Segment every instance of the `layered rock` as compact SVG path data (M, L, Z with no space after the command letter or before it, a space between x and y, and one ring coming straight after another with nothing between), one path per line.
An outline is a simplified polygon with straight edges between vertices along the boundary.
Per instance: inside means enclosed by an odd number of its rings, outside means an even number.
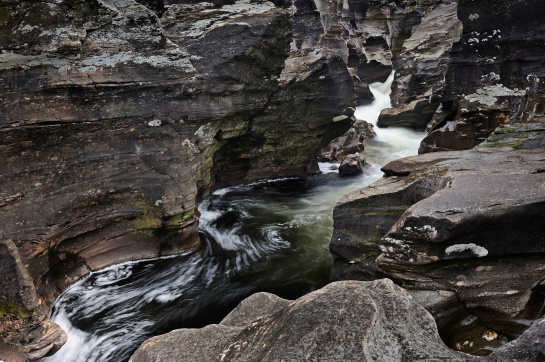
M210 2L107 0L52 1L0 1L0 58L1 98L0 149L4 162L0 170L1 241L12 240L39 298L38 306L17 305L31 311L50 304L60 291L88 272L117 262L176 253L199 248L197 203L214 188L271 176L303 176L316 169L315 154L333 138L345 132L352 122L354 95L353 79L346 66L342 38L329 37L330 42L323 41L324 28L311 2L297 2L292 10L287 3L265 1ZM11 278L9 272L0 274L1 284Z
M534 99L531 103L542 103L543 83L538 81L543 78L544 60L542 47L544 26L540 14L545 8L541 1L483 1L458 1L458 16L463 23L463 33L460 41L454 44L450 55L451 63L446 74L444 92L439 92L441 102L440 107L427 128L430 134L422 143L419 153L438 151L469 149L483 142L496 127L510 121L520 121L527 105L528 98Z
M394 161L383 168L386 176L370 187L356 191L344 197L334 209L335 226L330 248L335 257L334 279L370 279L387 276L408 289L435 293L443 291L455 292L457 301L448 303L448 293L442 298L451 310L459 308L477 317L483 325L510 337L516 336L524 328L520 322L538 317L540 306L534 297L540 293L540 284L545 278L542 268L545 243L545 227L542 221L545 216L545 200L544 195L545 123L517 123L497 130L484 144L470 151L437 152ZM436 308L437 313L445 312L444 308ZM470 324L471 316L462 323Z
M131 362L192 360L191 361L288 361L312 360L317 361L403 361L447 359L451 361L464 361L467 355L449 349L440 340L432 317L403 290L387 279L373 282L356 282L350 281L334 283L294 301L288 301L267 293L257 293L243 301L218 325L210 325L201 329L182 329L152 338L143 343L131 358Z

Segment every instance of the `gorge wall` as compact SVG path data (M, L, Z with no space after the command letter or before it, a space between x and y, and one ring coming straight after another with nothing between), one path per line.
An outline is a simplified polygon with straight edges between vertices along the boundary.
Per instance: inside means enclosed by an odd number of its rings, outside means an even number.
M544 207L544 107L543 63L545 59L543 36L544 23L538 14L545 9L540 1L462 1L455 4L444 4L425 14L404 43L400 55L393 61L396 72L392 96L393 107L382 112L378 124L385 126L401 125L426 129L429 133L422 143L419 151L421 155L393 162L383 168L386 177L369 187L346 195L334 209L335 228L330 247L336 260L332 278L370 280L387 276L404 287L434 314L440 327L445 325L453 333L442 335L454 347L456 341L451 338L455 330L475 330L475 336L492 329L508 339L514 338L542 313L543 283ZM475 352L481 348L461 345L460 350Z
M0 108L0 151L3 163L0 169L0 213L2 257L1 285L6 286L1 293L2 326L0 332L4 341L24 351L33 360L57 349L63 342L63 333L47 321L48 306L63 289L86 273L117 262L173 254L199 248L197 205L212 189L266 177L303 176L317 169L315 155L319 149L351 126L355 95L352 77L346 66L346 44L335 31L328 36L312 1L289 2L249 1L212 2L107 0L22 1L0 0Z
M426 128L430 133L422 145L421 152L468 149L485 140L495 127L510 121L535 122L543 118L543 63L543 4L538 1L407 1L354 0L329 2L318 0L273 1L93 0L0 0L0 152L3 162L0 168L0 240L1 253L0 285L5 286L0 296L3 340L24 350L30 360L55 351L63 342L63 332L47 322L48 307L60 291L86 273L117 262L172 254L199 248L197 203L216 188L269 177L306 175L317 171L315 154L328 142L344 133L352 123L355 104L365 104L373 100L366 84L386 79L393 68L396 72L392 96L393 108L383 112L378 124ZM354 253L341 251L361 244L359 235L338 248L331 244L340 270L354 268ZM384 236L405 209L398 207L380 223L380 233L373 236L373 243ZM445 177L425 187L425 195L445 184ZM419 192L404 207L423 197ZM369 256L382 252L374 246Z

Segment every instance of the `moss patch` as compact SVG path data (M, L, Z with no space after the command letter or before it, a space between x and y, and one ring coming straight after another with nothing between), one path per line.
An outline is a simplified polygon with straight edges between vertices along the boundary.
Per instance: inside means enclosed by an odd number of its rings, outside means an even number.
M136 200L136 206L140 212L140 216L133 220L133 228L136 233L146 235L153 236L157 229L161 228L162 224L162 211L160 207L152 205L151 201L142 200Z
M6 301L0 301L0 319L9 319L7 320L15 319L22 320L30 318L33 314L32 312L27 310L26 308L21 305L13 303Z
M4 25L8 23L10 16L11 12L9 7L0 7L0 25Z

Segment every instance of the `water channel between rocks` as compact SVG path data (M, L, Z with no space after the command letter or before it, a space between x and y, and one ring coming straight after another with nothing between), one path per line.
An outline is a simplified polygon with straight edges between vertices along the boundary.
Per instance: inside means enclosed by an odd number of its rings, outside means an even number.
M365 142L365 157L370 164L363 175L351 178L342 178L336 173L329 170L329 164L320 164L323 173L307 180L289 179L262 182L219 190L200 205L200 231L205 246L201 252L173 257L118 264L93 273L73 285L60 295L52 309L52 320L60 325L69 335L65 346L53 356L43 360L49 362L63 362L126 361L138 346L147 338L181 327L200 327L210 323L216 323L243 299L253 293L263 291L271 292L285 298L292 299L319 288L328 283L332 260L328 247L333 228L332 211L335 204L344 194L369 184L381 177L380 167L391 160L415 154L424 134L405 129L376 129L377 138ZM356 117L375 124L381 109L390 106L389 93L392 75L385 84L376 83L371 86L376 100L370 105L357 108Z

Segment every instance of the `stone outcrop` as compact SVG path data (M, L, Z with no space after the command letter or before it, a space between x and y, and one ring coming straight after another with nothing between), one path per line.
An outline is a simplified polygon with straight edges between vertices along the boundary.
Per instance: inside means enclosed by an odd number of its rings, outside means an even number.
M354 80L346 65L347 45L337 32L325 27L312 1L282 2L259 1L211 2L110 0L14 1L0 1L0 151L3 163L0 169L0 240L11 240L29 277L21 281L35 287L39 307L47 307L60 291L89 271L122 261L172 254L199 248L197 204L214 188L274 176L303 176L317 169L315 154L333 138L344 133L353 122ZM1 283L8 282L13 274L0 274ZM17 307L28 309L20 300Z
M539 0L499 1L461 1L410 2L391 2L387 5L372 1L358 29L376 36L361 35L358 39L374 39L383 45L375 49L374 54L385 65L391 65L396 74L392 87L392 108L384 110L379 117L378 127L401 126L427 130L430 134L422 143L419 153L470 149L484 141L495 128L511 121L525 121L529 118L540 117L543 112L539 106L536 113L528 104L543 104L543 44L544 25L539 14L544 5ZM388 26L381 25L376 9L381 11L388 22Z
M520 321L537 318L541 304L537 305L545 274L541 266L544 262L545 232L545 191L545 123L516 123L499 129L484 143L472 150L432 153L394 161L384 167L385 177L369 187L354 192L343 197L334 210L334 231L330 248L335 257L334 279L371 279L387 276L408 289L435 293L443 291L455 292L457 300L449 309L460 308L477 317L484 326L510 337L516 336L525 328ZM441 298L448 304L449 294Z
M544 60L542 47L544 26L539 12L545 10L543 2L537 1L483 1L459 1L458 17L463 23L463 33L459 42L454 45L451 55L452 61L446 76L446 85L440 109L428 127L429 135L423 142L419 152L468 149L484 141L496 127L510 121L526 121L522 116L529 97L535 101L542 97L544 86L538 79L543 79ZM507 18L499 14L511 14Z
M411 28L411 36L403 42L400 54L395 58L393 66L396 74L392 87L392 104L394 108L383 110L377 123L378 127L408 127L418 129L424 129L431 119L439 105L440 97L445 85L445 77L450 61L449 53L454 43L460 39L462 31L462 23L457 17L457 10L458 4L454 2L450 4L440 4L436 8L422 13L420 23Z
M0 358L9 361L26 360L27 356L32 359L37 359L49 353L53 353L61 347L66 340L65 332L57 325L47 320L48 308L40 304L35 287L29 274L21 259L17 248L12 240L0 241L0 335L7 344L0 342ZM24 355L10 346L20 346L24 346Z
M319 290L293 301L288 301L267 293L257 293L243 301L218 325L210 325L201 329L182 329L149 339L141 345L131 358L130 362L173 361L185 360L198 361L299 361L303 360L324 361L398 361L435 360L464 361L466 355L449 349L440 340L432 317L405 292L388 280L379 280L374 282L358 282L350 281L333 283Z
M285 300L269 293L257 293L244 300L219 325L210 325L201 329L182 329L147 339L131 357L130 362L173 361L185 360L198 361L298 361L302 360L325 361L434 361L443 360L465 362L519 361L532 362L542 361L544 356L545 319L538 320L516 340L494 350L490 356L476 357L449 349L439 338L433 318L404 290L386 279L370 282L347 281L334 283L294 301ZM464 341L467 345L482 342L478 341Z

